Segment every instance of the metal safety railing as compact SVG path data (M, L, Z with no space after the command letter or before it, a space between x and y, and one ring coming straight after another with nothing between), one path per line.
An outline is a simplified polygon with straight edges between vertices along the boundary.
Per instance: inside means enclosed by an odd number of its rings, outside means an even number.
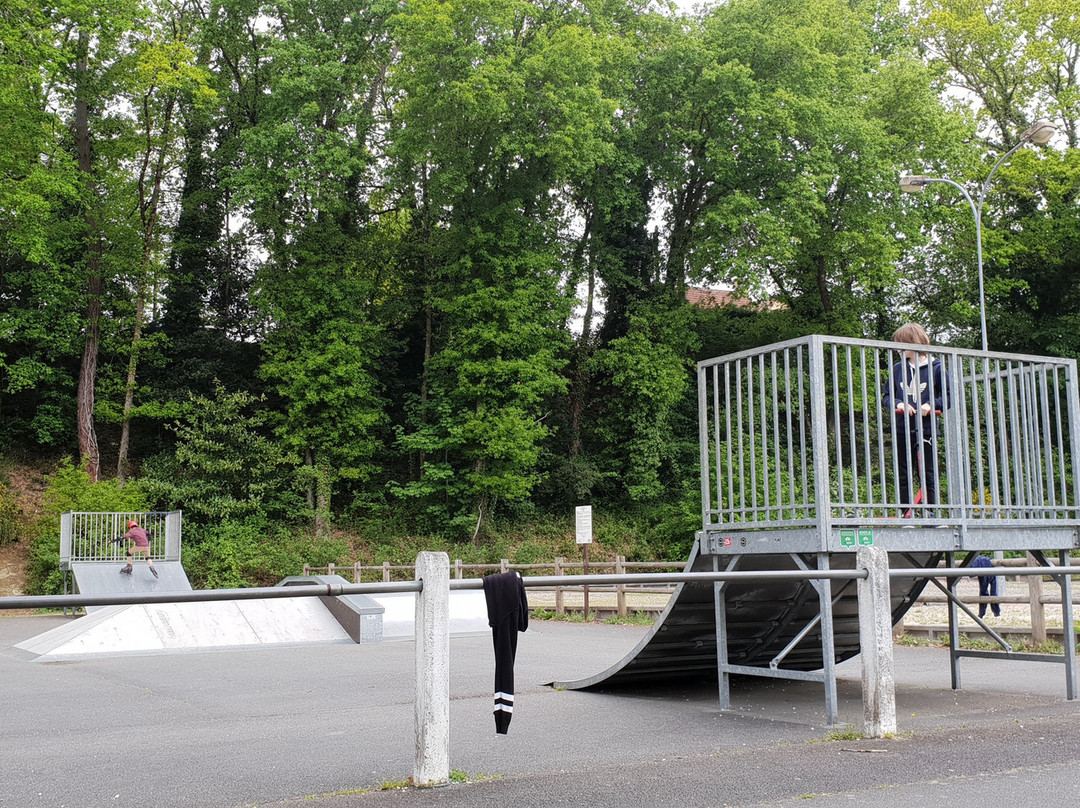
M148 533L151 558L164 561L179 561L181 540L181 512L66 512L61 514L60 537L60 568L69 571L72 563L108 561L117 561L126 555L127 544L116 541L127 532L128 522L135 521Z
M699 415L703 528L706 533L809 528L823 533L836 526L1062 527L1080 527L1080 447L1077 442L1080 414L1075 360L982 352L926 345L927 374L908 364L914 345L812 336L698 363ZM926 417L896 412L889 392L895 379L918 400L934 401L935 413Z

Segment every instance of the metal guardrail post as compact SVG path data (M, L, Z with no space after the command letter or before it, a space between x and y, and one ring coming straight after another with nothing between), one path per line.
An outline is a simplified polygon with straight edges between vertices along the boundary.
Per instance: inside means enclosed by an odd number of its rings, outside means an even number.
M565 615L565 607L563 590L560 586L555 588L555 610L557 615ZM563 565L565 560L564 557L558 557L555 559L554 572L554 576L562 576L564 573Z
M449 692L450 631L449 618L450 574L448 557L445 553L422 552L417 556L415 578L424 585L416 597L415 618L415 758L413 782L417 787L449 783L449 731L450 727Z
M895 735L897 728L888 554L882 547L862 546L857 549L856 563L858 569L867 571L867 577L857 580L864 719L864 736L878 738Z
M1039 644L1045 643L1047 639L1047 630L1045 608L1042 602L1043 588L1041 576L1028 576L1031 631L1032 643ZM1025 554L1029 565L1035 566L1037 562L1032 554L1029 552ZM998 593L1003 595L1004 589L999 589Z
M616 604L618 617L627 617L626 589L625 585L619 584L616 588ZM617 554L614 569L614 574L625 574L625 557Z

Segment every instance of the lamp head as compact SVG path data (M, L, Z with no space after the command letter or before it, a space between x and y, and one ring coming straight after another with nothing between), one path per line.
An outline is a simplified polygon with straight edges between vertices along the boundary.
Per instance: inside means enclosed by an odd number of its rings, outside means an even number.
M1057 130L1056 126L1052 121L1045 119L1038 119L1020 136L1020 142L1029 142L1036 145L1044 145L1053 137Z
M906 175L901 177L900 182L900 187L903 192L908 193L917 193L922 191L925 186L929 183L929 178L924 175Z

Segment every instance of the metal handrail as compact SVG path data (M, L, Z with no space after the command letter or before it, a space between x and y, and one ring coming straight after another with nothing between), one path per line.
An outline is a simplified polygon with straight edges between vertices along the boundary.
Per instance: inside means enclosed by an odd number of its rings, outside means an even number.
M420 592L423 588L422 580L397 582L347 583L316 583L294 586L221 589L144 593L46 595L38 596L13 596L0 598L0 609L25 609L215 601L411 592ZM525 588L554 586L680 583L770 579L779 580L865 579L866 570L819 570L736 571L553 576L530 576L522 578ZM450 580L450 590L483 589L483 578Z
M420 592L423 588L422 580L397 582L347 583L314 583L300 586L221 589L144 593L46 595L38 596L12 596L0 598L0 610L216 601ZM526 576L521 579L526 588L565 586L595 586L627 584L671 584L769 579L774 580L850 580L867 578L866 570L848 569L824 570L745 570L702 572L617 574L556 576ZM891 579L947 577L971 577L976 574L970 567L893 569L888 573ZM1080 575L1080 566L1065 566L1010 568L1009 576L1035 575L1053 577L1065 575ZM483 588L483 578L450 580L450 590L475 590Z

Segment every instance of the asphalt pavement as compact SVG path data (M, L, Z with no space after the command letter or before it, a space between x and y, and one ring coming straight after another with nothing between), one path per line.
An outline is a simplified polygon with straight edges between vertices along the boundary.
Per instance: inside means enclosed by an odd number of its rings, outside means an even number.
M493 656L490 635L457 636L451 640L451 766L457 783L433 789L402 788L413 767L413 643L399 640L375 645L331 644L102 657L70 662L35 662L11 646L72 618L0 616L0 677L5 702L0 711L0 802L2 808L242 808L365 808L369 806L757 806L970 806L976 804L1067 804L1080 789L1080 702L1066 700L1064 665L1003 660L962 660L962 690L952 690L946 649L896 647L898 737L884 740L859 739L862 713L859 659L839 665L839 712L851 733L825 726L824 690L820 684L753 678L735 679L732 711L719 710L715 683L610 693L553 690L545 683L592 675L622 657L646 631L638 627L535 621L518 642L515 713L507 735L496 735L492 713Z

